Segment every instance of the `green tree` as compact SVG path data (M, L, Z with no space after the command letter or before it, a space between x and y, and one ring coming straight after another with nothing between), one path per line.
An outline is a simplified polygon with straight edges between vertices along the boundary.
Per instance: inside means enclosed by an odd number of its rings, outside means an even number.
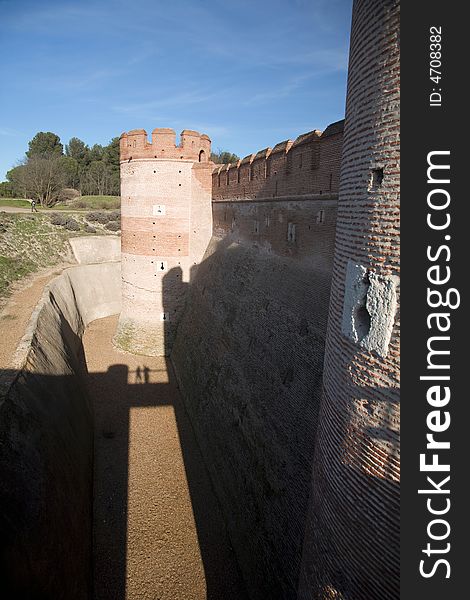
M8 181L11 185L14 193L14 196L27 198L27 190L24 183L23 174L24 164L20 164L8 171L6 175Z
M74 158L70 156L62 156L59 158L60 166L61 170L63 171L65 182L66 187L77 189L80 184L79 171L79 162Z
M211 159L214 163L219 164L225 164L234 163L238 162L239 158L237 155L227 151L223 151L219 149L217 150L219 151L211 153Z
M88 146L80 139L76 137L72 137L66 145L65 148L65 152L66 156L75 159L80 166L81 166L88 162L88 158L89 150Z
M0 197L8 198L12 198L15 197L13 184L10 181L0 182Z
M108 193L112 195L120 195L120 142L119 137L114 137L104 149L104 160L107 166L109 175L108 182Z
M104 149L102 145L98 144L94 144L90 149L88 155L88 159L90 163L94 161L98 161L103 159L104 155Z
M119 169L120 153L120 137L114 137L109 143L108 145L104 147L104 158L107 163L111 165L117 169Z
M43 157L51 155L59 156L63 155L63 146L58 135L51 132L38 132L30 142L28 143L29 149L26 153L28 159L39 156L39 157Z

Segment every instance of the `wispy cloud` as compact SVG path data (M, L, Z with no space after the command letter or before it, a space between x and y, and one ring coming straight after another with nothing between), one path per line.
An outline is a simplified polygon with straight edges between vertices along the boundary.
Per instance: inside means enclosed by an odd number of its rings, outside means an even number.
M6 127L0 127L0 136L12 136L12 137L16 136L20 136L24 135L24 133L15 129L10 128Z
M232 91L228 88L210 92L200 89L196 89L179 93L175 93L170 89L163 89L158 91L159 98L152 100L137 102L127 102L112 106L112 110L118 113L132 115L138 115L142 117L153 114L157 111L164 109L172 109L172 111L195 106L195 105L219 102L226 100L231 97Z
M0 112L4 126L0 128L0 169L12 163L12 155L21 157L31 136L39 130L54 131L63 138L78 136L90 143L108 139L127 128L163 126L197 129L210 135L215 147L222 145L233 152L251 151L343 117L351 0L273 0L269 2L212 0L67 0L0 0L1 50L3 57L0 74L6 84L0 94Z

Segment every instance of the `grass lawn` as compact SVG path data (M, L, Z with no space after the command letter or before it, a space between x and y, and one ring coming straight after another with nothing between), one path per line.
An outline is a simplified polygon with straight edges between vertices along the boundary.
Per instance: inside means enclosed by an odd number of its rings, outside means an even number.
M29 201L23 199L19 199L3 198L0 197L0 207L3 206L19 208L30 208L30 205L31 206Z
M55 211L60 210L83 210L106 209L110 209L112 210L119 209L121 201L119 196L94 195L96 196L82 196L72 201L68 204L57 204L49 210Z
M4 256L0 256L0 296L3 296L7 291L9 286L15 281L36 270L36 265L31 261L23 257L18 257L12 258Z

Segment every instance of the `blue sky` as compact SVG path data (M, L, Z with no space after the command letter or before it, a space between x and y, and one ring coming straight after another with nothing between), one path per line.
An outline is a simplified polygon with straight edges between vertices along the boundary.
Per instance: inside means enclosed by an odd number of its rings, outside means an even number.
M52 131L58 134L64 144L75 135L89 144L104 144L124 131L136 128L172 127L179 133L183 128L195 129L211 136L213 149L225 149L242 156L316 128L321 129L344 116L348 50L352 0L0 0L0 49L2 57L0 95L0 178L23 157L29 140L39 131Z

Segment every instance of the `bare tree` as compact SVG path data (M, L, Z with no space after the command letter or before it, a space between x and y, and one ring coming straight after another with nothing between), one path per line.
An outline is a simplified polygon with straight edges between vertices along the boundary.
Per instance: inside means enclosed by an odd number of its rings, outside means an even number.
M65 175L63 167L60 160L60 156L53 154L48 155L34 156L28 159L18 168L14 169L13 178L13 184L19 189L24 190L27 195L36 200L44 206L49 207L55 203L61 190L65 184Z

